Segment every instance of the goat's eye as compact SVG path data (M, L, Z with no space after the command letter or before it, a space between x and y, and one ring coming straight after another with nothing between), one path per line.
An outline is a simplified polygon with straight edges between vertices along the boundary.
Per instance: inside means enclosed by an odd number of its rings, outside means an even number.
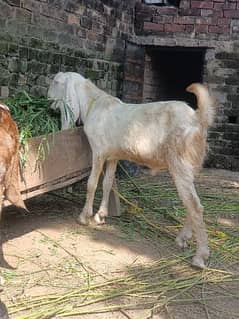
M63 85L64 83L64 82L57 80L55 82L56 85Z

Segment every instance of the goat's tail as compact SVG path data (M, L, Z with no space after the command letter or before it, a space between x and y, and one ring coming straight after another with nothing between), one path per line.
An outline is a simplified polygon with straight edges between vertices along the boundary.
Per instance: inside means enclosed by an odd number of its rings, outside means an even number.
M186 88L186 92L187 91L196 95L197 100L198 112L200 124L202 125L202 127L206 129L213 124L215 115L215 101L213 97L209 94L209 91L206 86L203 85L199 83L193 83Z

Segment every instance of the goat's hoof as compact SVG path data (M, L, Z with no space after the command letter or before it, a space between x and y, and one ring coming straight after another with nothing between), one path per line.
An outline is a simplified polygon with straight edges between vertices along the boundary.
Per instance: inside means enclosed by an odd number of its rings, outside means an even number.
M202 269L206 268L206 266L203 258L202 257L194 256L192 261L192 265L198 268Z
M94 217L94 220L97 225L100 225L105 224L105 217L100 216L99 212L98 214L97 212Z
M80 214L78 218L77 219L78 223L82 225L89 225L89 218L86 217Z
M188 247L187 240L179 236L175 239L177 245L182 249L184 249Z
M192 231L189 229L184 229L177 235L176 240L176 242L179 247L183 249L187 248L188 246L188 242L192 237Z

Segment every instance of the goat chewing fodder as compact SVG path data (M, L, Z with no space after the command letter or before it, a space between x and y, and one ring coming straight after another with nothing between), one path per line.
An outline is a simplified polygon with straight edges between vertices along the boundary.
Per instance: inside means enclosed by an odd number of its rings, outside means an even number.
M96 224L103 224L108 214L109 195L111 190L118 160L128 160L141 164L158 171L167 169L170 173L177 188L178 193L187 210L186 223L176 239L177 244L182 248L187 247L187 241L195 234L197 247L196 254L193 258L193 264L201 268L205 267L205 260L209 257L208 240L203 219L203 209L194 186L194 175L201 167L206 153L207 143L207 129L213 123L214 115L213 101L206 87L198 83L191 84L186 90L196 95L199 109L195 111L182 101L169 101L140 104L127 104L97 88L93 83L79 74L72 72L60 73L54 77L48 92L49 98L56 101L65 101L70 107L75 121L81 120L84 125L84 130L88 138L92 151L92 169L88 180L86 201L83 210L78 219L81 224L88 224L90 218L93 214L93 202L98 181L104 165L106 165L103 183L103 195L99 210L94 217ZM63 118L62 127L67 128L70 124L67 118ZM53 108L62 107L57 103L53 103Z

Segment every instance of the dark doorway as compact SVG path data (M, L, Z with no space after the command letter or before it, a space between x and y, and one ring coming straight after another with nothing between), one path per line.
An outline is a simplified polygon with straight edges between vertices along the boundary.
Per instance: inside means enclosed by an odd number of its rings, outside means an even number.
M144 87L144 101L169 100L182 100L187 102L194 108L196 108L196 98L191 94L186 92L185 90L188 85L194 82L202 82L203 80L204 57L205 57L206 48L196 48L174 47L153 47L146 49Z
M180 1L181 0L144 0L145 3L149 5L167 6L175 6L179 7Z

